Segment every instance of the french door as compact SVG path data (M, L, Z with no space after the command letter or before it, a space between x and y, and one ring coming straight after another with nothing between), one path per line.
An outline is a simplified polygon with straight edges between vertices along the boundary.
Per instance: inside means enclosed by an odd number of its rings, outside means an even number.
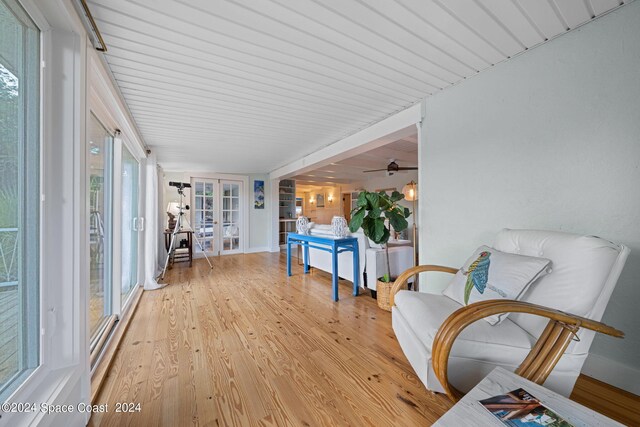
M195 236L200 240L206 255L225 255L243 252L243 231L242 212L244 200L244 186L242 181L214 179L192 178L192 225ZM194 252L196 256L202 253L202 249L195 243Z

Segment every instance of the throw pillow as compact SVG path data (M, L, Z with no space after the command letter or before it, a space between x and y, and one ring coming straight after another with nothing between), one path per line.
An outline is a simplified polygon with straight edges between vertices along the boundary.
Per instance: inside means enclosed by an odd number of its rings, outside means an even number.
M462 304L467 305L474 302L492 299L506 299L517 300L524 295L528 287L540 277L550 272L551 261L547 259L502 252L486 246L480 246L464 264L442 294ZM497 325L507 317L508 313L504 313L484 318L492 325Z

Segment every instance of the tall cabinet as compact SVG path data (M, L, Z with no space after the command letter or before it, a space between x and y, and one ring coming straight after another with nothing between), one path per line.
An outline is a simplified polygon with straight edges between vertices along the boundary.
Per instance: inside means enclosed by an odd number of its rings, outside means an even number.
M295 231L296 217L296 195L295 180L281 180L279 184L279 242L281 245L286 243L286 233Z

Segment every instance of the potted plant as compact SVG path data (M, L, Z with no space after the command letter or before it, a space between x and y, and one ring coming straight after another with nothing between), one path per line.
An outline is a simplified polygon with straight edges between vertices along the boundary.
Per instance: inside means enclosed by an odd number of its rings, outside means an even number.
M378 304L383 309L390 310L389 297L391 286L395 278L391 278L388 248L388 241L391 235L387 220L396 232L401 232L408 227L407 219L411 213L409 209L398 204L405 196L396 190L390 196L384 192L374 192L362 191L358 196L356 208L351 213L351 220L349 226L350 232L355 232L361 228L366 236L374 242L381 245L385 251L385 273L383 277L377 278L378 283L376 292Z

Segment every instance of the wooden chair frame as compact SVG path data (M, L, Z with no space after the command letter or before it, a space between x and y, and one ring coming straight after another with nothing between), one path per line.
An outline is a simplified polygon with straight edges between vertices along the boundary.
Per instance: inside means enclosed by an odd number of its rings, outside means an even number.
M549 322L527 356L515 372L517 374L538 384L543 384L581 327L616 337L623 338L624 333L603 323L531 303L511 300L489 300L470 304L458 309L445 320L436 333L432 348L432 359L434 371L449 398L455 403L464 395L448 382L448 360L454 341L467 326L476 321L492 315L513 312L532 314L549 318ZM459 270L454 268L435 265L424 265L414 267L402 273L395 282L391 290L390 301L392 308L395 303L395 295L407 282L410 277L422 272L444 272L454 274Z

